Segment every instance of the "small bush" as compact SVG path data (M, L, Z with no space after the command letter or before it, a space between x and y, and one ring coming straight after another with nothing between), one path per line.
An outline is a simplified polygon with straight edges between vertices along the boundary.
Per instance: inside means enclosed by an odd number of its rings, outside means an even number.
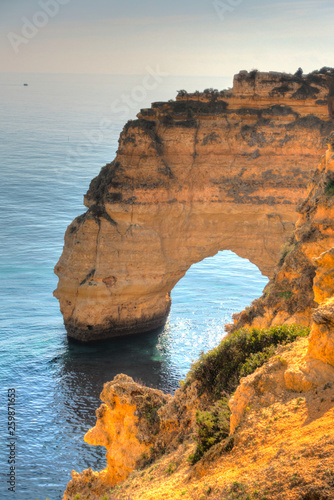
M252 69L249 74L249 78L253 80L255 80L256 76L259 72L259 70L257 69Z
M195 440L197 443L196 451L188 457L191 464L197 463L207 450L208 450L214 445L229 437L230 423L230 411L227 398L218 401L207 411L197 411L196 416L196 433Z
M330 197L334 196L334 181L329 181L325 186L325 194L329 197Z
M177 464L173 462L169 464L166 470L166 473L169 475L173 474L176 470L177 468Z
M205 393L214 400L218 400L224 392L230 393L234 391L238 385L241 377L246 373L250 375L252 366L255 369L263 364L274 351L276 346L286 344L292 342L299 337L306 337L309 333L309 328L296 325L284 325L268 328L270 329L241 329L231 334L216 347L206 354L202 353L198 361L193 364L186 380L186 384L190 384L194 381L198 381L200 385L200 393ZM259 356L254 356L259 352Z
M284 263L286 258L289 254L294 249L296 245L296 241L293 239L284 245L281 251L281 255L280 257L279 264L281 267Z
M182 89L177 91L177 96L180 97L186 97L188 96L188 92L186 90Z
M262 352L258 352L250 355L240 369L240 377L245 377L253 373L257 368L262 366L270 357L274 356L276 350L276 346L272 345L272 346L265 348Z
M311 75L314 74L327 74L331 75L334 74L334 68L324 66L326 67L322 67L320 70L316 70L311 73Z

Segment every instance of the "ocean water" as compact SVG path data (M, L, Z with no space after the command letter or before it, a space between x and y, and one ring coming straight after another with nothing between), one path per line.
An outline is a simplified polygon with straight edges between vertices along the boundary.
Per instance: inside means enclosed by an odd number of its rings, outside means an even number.
M52 271L62 251L64 231L73 218L85 211L81 200L91 180L105 164L114 158L119 134L124 123L152 101L174 99L176 90L183 88L193 90L211 87L222 89L231 85L230 78L151 77L149 88L143 76L36 75L0 74L0 194L1 214L0 237L0 379L1 383L0 414L0 498L20 500L60 500L72 470L81 471L90 466L97 471L105 467L105 448L86 445L82 437L95 422L95 411L100 404L99 395L105 382L110 380L118 373L125 373L147 384L169 392L174 391L200 353L214 347L224 336L224 324L230 321L233 313L241 310L260 294L267 281L254 265L230 252L222 252L193 266L172 292L172 308L166 327L162 331L103 342L88 346L71 342L67 339L57 301L51 295L58 281ZM15 388L15 494L8 491L9 449L7 394L9 388Z

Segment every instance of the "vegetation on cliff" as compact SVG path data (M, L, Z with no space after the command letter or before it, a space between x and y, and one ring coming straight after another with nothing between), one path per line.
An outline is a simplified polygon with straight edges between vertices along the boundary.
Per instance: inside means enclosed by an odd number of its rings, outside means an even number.
M334 384L328 381L311 391L303 392L286 389L283 381L284 375L296 361L303 359L309 340L303 336L306 331L292 344L278 346L278 353L251 375L243 379L233 398L232 410L234 416L241 410L238 427L233 436L227 437L229 411L224 400L217 400L214 404L194 391L197 381L192 384L192 397L186 384L158 410L160 426L156 439L167 443L175 429L177 438L172 446L167 446L164 454L155 457L154 461L131 472L127 479L120 484L111 487L101 481L99 489L94 482L104 473L85 473L75 476L72 487L68 489L64 498L74 500L155 500L280 500L285 497L291 500L330 500L334 483L334 441L332 436L333 418ZM117 387L126 408L128 396L123 383L130 384L132 395L139 399L146 394L151 401L150 389L135 385L129 377L118 376L116 385L110 382L109 387ZM116 414L110 414L108 422L111 427L118 422ZM198 400L207 405L195 414L193 412ZM297 327L292 327L286 338L298 336ZM117 443L109 443L111 456L117 453ZM279 328L273 338L285 341ZM180 428L183 424L188 433L181 438ZM105 400L111 399L107 386L104 391ZM147 418L145 410L140 418ZM192 413L192 423L188 420Z
M241 378L251 374L271 357L275 355L277 346L291 343L299 337L306 337L310 332L309 328L296 325L274 326L269 329L242 329L231 334L216 347L207 353L202 353L198 361L193 364L186 381L186 386L196 382L199 395L205 394L209 401L214 402L204 411L198 410L196 414L196 428L194 438L197 444L195 451L189 457L190 463L195 464L214 445L224 440L224 450L230 450L233 445L233 439L228 439L230 432L230 411L228 407L229 395L233 393L239 384Z
M279 345L285 345L292 342L297 338L307 336L310 332L309 328L297 325L285 325L272 327L268 329L242 329L231 334L225 339L215 348L206 353L202 353L198 361L194 363L187 377L187 385L198 380L200 393L206 392L214 401L224 392L233 393L240 382L241 377L247 376L253 372L275 353L275 348Z

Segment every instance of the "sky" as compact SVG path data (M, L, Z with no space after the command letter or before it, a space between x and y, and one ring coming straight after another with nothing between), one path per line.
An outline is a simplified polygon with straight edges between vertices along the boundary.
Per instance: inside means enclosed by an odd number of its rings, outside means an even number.
M147 67L156 68L169 75L226 76L233 75L243 69L250 70L295 72L301 66L305 73L326 66L334 66L334 0L294 0L290 1L256 0L126 0L119 1L110 0L0 0L0 72L48 73L135 74L141 75L147 73Z

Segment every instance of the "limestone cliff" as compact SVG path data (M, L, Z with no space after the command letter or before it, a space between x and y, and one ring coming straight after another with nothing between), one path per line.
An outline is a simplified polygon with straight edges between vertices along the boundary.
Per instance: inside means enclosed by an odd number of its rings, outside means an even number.
M175 101L154 103L150 109L143 109L136 120L128 122L121 134L116 158L93 180L85 197L86 213L75 219L66 231L64 251L55 269L60 281L54 295L58 298L69 336L85 341L151 330L164 325L170 306L170 292L192 264L223 250L230 250L256 264L265 275L272 276L281 245L291 236L296 218L295 211L299 199L305 196L316 158L325 146L324 139L334 127L332 117L332 72L326 69L303 76L296 76L279 73L242 72L234 77L233 89L220 92L212 90L191 94L181 91Z
M245 326L268 327L275 324L294 323L310 325L312 320L312 313L315 307L326 298L332 295L333 285L331 264L333 259L331 249L334 245L334 133L328 139L328 150L321 160L310 187L310 192L306 200L300 203L298 207L299 216L296 226L296 230L282 250L281 257L274 276L265 288L263 296L254 302L251 307L241 313L234 316L235 323L232 330Z

